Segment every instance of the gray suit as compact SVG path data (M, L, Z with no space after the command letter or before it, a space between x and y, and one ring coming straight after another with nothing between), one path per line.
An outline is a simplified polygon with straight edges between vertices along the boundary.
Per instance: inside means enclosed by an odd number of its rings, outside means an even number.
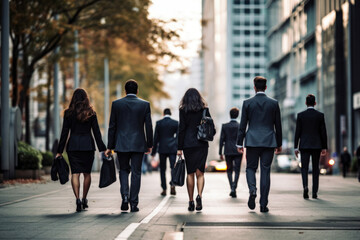
M141 174L141 169L143 156L147 149L152 147L153 143L153 134L151 118L150 103L139 98L134 95L127 95L126 97L117 100L112 103L108 135L108 149L113 149L117 152L120 169L120 190L123 199L130 194L130 204L133 206L137 206L139 201L138 196L140 190ZM131 186L129 192L129 174L131 171Z
M270 186L270 170L274 152L274 148L281 147L282 141L281 119L279 106L277 101L268 97L263 93L258 93L253 97L246 100L243 103L241 120L238 132L237 145L242 147L245 138L246 155L247 163L246 173L249 190L251 195L256 195L256 181L255 174L258 167L259 158L261 163L260 192L260 205L266 207L268 203L268 197Z

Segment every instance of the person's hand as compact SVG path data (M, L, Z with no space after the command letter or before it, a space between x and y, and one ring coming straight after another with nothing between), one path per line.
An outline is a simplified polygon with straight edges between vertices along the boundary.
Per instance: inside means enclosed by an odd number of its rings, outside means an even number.
M110 156L112 151L109 149L107 149L104 154L105 154L106 157L109 157Z
M178 150L177 153L178 156L181 156L183 154L182 150Z
M326 151L326 149L322 149L321 154L321 156L326 156L327 149Z
M150 154L152 150L152 148L148 148L147 152L144 153L146 154Z
M282 147L279 147L275 148L275 154L280 154L282 150Z
M57 153L55 157L55 158L62 157L62 154L61 153Z
M224 157L221 153L220 158L222 160L224 160Z
M244 148L242 147L238 147L237 150L240 154L243 154L244 150Z
M294 152L296 157L297 158L298 158L299 150L295 150Z

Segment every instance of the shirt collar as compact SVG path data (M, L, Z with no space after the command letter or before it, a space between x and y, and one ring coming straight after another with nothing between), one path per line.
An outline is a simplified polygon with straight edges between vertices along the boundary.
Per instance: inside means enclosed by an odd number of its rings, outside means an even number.
M237 121L237 119L235 118L231 118L230 122L231 121Z
M170 115L164 115L163 119L164 118L170 118Z
M129 94L126 95L128 96L136 96L136 94L129 93Z
M314 107L312 106L308 106L307 109L314 109Z
M263 91L259 91L255 94L264 94L265 96L265 92Z

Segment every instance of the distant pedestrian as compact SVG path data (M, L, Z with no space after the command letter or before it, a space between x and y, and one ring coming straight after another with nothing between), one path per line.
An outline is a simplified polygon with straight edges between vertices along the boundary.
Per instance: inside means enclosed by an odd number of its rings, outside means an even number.
M356 155L358 166L358 180L360 183L360 145L359 145L356 151Z
M92 135L93 134L95 138L97 146L100 152L106 151L106 147L102 140L102 138L97 119L96 113L91 105L87 94L84 89L79 88L74 91L69 107L65 110L62 130L60 140L58 145L56 157L61 157L67 141L67 147L66 149L70 164L71 172L71 180L72 186L76 199L76 211L79 212L83 209L88 208L88 203L87 196L91 183L91 171L94 159L95 144ZM84 175L83 190L83 194L82 201L80 201L80 182L79 178L81 173ZM70 131L70 137L68 137Z
M224 147L224 153L226 161L228 181L229 181L231 191L229 195L234 198L238 197L237 196L236 191L238 183L240 172L241 163L243 154L240 154L237 150L236 144L237 136L237 132L239 127L239 123L237 122L237 118L239 115L239 109L234 107L230 111L230 118L231 118L230 122L226 123L222 125L220 140L219 154L221 160L224 160L223 151ZM233 177L233 172L235 172L234 180Z
M345 146L343 149L343 151L341 155L341 162L343 173L343 177L345 178L348 171L350 167L351 163L351 156L349 152L348 151L347 147Z
M194 192L195 174L196 174L198 194L196 198L196 210L200 211L202 208L202 195L205 181L204 178L205 165L208 153L208 142L199 140L197 139L198 127L202 119L204 110L206 111L206 116L211 117L210 113L205 101L196 88L191 88L187 90L180 103L180 113L179 111L180 119L179 124L178 147L177 155L180 155L184 154L187 172L187 177L186 181L189 199L188 211L194 211L195 207L193 196Z
M159 155L160 161L160 174L162 191L160 195L165 196L166 194L167 187L166 178L166 161L169 157L170 165L170 169L172 170L176 161L177 145L178 121L171 119L171 110L167 107L163 112L164 117L156 123L155 131L154 136L154 146L151 155L154 157L158 151ZM175 187L170 180L171 189L170 194L172 195L176 195Z
M314 94L309 94L306 99L307 110L302 112L298 113L297 118L295 136L294 142L295 154L297 158L300 151L301 155L301 168L303 188L303 199L309 199L308 190L308 173L310 157L311 155L312 163L312 175L313 179L312 192L312 198L316 199L319 196L317 195L319 186L319 167L320 155L325 157L327 148L327 135L324 114L314 109L316 103Z
M242 154L245 142L247 164L246 173L247 181L250 193L248 203L248 207L253 210L256 206L255 201L257 191L255 174L260 160L260 212L268 212L268 197L270 189L270 170L275 149L275 154L279 154L282 149L282 133L280 109L277 101L266 96L265 91L267 88L266 83L267 81L265 77L258 76L254 78L254 89L257 94L253 97L244 101L241 113L241 120L238 132L237 142L238 152Z
M139 211L138 205L139 201L139 195L141 179L141 169L143 161L143 154L149 154L153 145L153 133L151 117L150 103L137 97L138 91L138 85L136 81L131 79L126 82L125 85L126 97L113 101L112 104L110 119L108 134L108 148L106 152L107 157L111 154L111 150L114 149L117 154L120 167L120 190L122 198L121 210L126 211L129 209L129 202L130 204L130 211L135 212ZM129 190L129 175L131 171L131 185Z

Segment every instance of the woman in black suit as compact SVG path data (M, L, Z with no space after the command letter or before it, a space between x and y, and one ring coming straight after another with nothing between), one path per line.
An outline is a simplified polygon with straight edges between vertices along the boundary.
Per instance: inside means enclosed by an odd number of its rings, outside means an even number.
M195 181L195 174L197 181L197 186L198 194L196 198L196 210L200 211L202 208L202 194L204 186L204 175L205 167L208 151L208 142L197 140L197 134L198 130L197 127L201 121L204 109L206 109L206 115L210 117L209 109L207 108L204 100L196 88L191 88L187 90L180 103L180 115L178 141L178 150L177 154L180 155L184 154L187 172L187 187L189 198L189 204L188 211L194 211L195 206L193 197Z
M97 146L100 152L105 151L106 147L102 140L101 134L98 123L96 113L91 105L87 94L84 89L79 88L74 91L72 99L68 108L64 113L64 117L63 126L59 143L56 157L62 156L68 137L70 131L70 136L68 141L66 150L68 155L72 174L71 179L72 186L76 199L76 211L79 212L83 209L88 208L87 197L91 182L91 175L90 175L94 159L95 144L91 133L91 129L96 141ZM79 178L81 173L84 175L83 192L83 197L81 202L79 198L80 186L80 182Z

